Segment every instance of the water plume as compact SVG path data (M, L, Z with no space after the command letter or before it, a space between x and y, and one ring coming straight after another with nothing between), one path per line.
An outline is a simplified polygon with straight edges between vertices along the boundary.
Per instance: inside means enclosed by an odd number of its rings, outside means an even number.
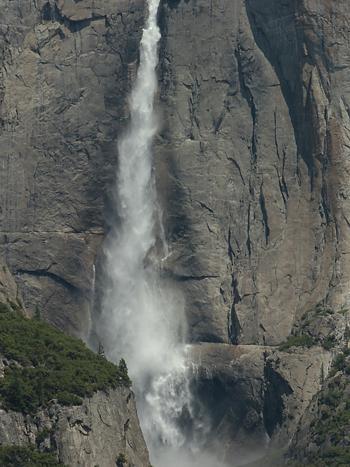
M161 221L161 215L157 201L152 158L152 143L157 130L157 121L154 103L157 87L156 69L158 61L158 44L161 36L157 23L158 0L148 0L149 13L141 42L139 67L135 84L130 97L130 122L128 130L121 138L118 146L119 162L114 193L114 202L118 216L112 226L105 243L105 268L107 275L105 288L103 292L102 309L97 326L97 333L103 344L106 356L117 362L122 356L126 359L136 395L141 426L151 453L152 461L158 467L210 465L195 463L194 437L188 433L194 428L185 336L186 332L183 297L161 274L162 260L169 254Z
M183 303L182 296L161 278L161 259L168 254L166 241L159 241L163 236L152 165L152 142L157 130L157 120L154 108L154 99L157 89L156 67L158 62L158 43L161 37L157 23L158 0L148 0L149 16L141 39L140 62L136 81L130 99L130 127L119 141L119 164L114 195L114 199L120 221L114 223L105 244L106 269L108 278L103 301L102 312L98 325L98 335L102 338L107 356L116 362L122 355L126 358L137 397L141 423L146 437L151 444L181 445L184 441L178 421L184 411L189 411L190 395L186 378Z

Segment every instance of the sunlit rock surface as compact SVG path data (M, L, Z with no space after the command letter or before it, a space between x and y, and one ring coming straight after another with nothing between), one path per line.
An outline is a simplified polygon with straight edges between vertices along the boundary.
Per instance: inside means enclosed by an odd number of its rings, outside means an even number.
M82 406L70 407L63 407L53 402L49 408L38 412L35 417L27 416L12 411L6 412L0 409L0 445L20 445L37 444L41 450L48 450L57 454L59 460L66 465L73 467L79 466L94 467L98 464L102 467L115 467L119 455L123 453L130 464L139 467L149 467L148 453L138 421L137 416L134 396L129 389L119 388L120 389L97 393L92 397L84 400Z
M203 388L222 389L226 402L217 415L214 392L207 398L221 436L249 443L255 438L257 447L263 446L266 434L282 445L288 442L303 412L320 386L321 379L328 371L331 355L326 350L301 348L282 353L274 347L301 330L311 336L343 342L349 299L349 141L349 61L348 44L350 8L349 2L269 0L173 1L164 1L160 16L163 35L160 74L162 127L156 144L159 191L162 197L171 252L165 266L166 272L178 282L185 294L190 338L192 342L209 342L210 350L201 374ZM251 346L249 357L233 359L234 348L212 344L223 343ZM317 303L325 309L345 310L343 315L314 316ZM223 361L227 362L222 380L207 375L222 371ZM232 409L232 419L228 422L227 407ZM245 427L247 417L251 430L249 436Z
M139 43L145 8L144 0L121 1L107 0L96 2L85 0L78 2L63 0L13 2L9 0L0 0L0 11L0 251L15 276L28 311L34 313L37 307L45 311L45 318L66 331L84 337L88 334L93 273L96 251L103 237L105 200L116 166L116 138L128 115L126 100L137 65Z
M296 320L321 300L337 308L349 302L349 263L347 259L349 248L349 176L348 141L349 119L348 26L350 6L348 1L309 0L300 2L272 0L168 1L163 2L161 17L163 36L160 73L162 126L157 144L160 191L163 197L172 252L168 265L169 270L181 283L186 295L191 338L197 341L276 345L288 336Z

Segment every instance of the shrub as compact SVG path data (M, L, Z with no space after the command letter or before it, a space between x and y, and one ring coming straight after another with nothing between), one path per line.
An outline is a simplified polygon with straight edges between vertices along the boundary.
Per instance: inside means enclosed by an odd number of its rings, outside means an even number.
M57 461L55 455L51 453L42 453L37 450L31 446L24 447L16 446L0 446L0 463L1 467L63 467L63 464Z
M0 302L0 313L8 313L12 311L10 306L9 304Z
M125 455L123 453L119 453L118 458L116 460L116 466L119 467L125 467L126 463L127 463L127 459Z
M104 358L90 351L82 341L68 336L42 321L28 319L15 312L0 313L0 354L4 355L8 360L17 362L21 365L12 363L5 371L5 376L0 382L0 400L5 408L25 413L34 414L39 407L47 405L53 399L57 399L62 405L80 405L83 397L91 397L95 391L131 385L125 362L121 362L120 367L109 362Z
M53 434L54 430L52 429L45 428L43 429L37 433L36 439L35 441L37 446L39 447L42 442L43 442Z
M316 314L323 316L332 315L334 314L334 310L330 309L331 308L326 308L322 305L318 304L315 309Z
M342 398L342 391L336 388L331 388L323 394L320 399L321 403L322 403L331 407L337 407Z
M323 340L322 345L325 350L330 350L335 347L337 343L334 335L329 335L331 336L328 336Z
M332 369L330 373L330 377L335 375L337 371L341 371L347 374L350 374L350 362L348 356L349 358L350 353L350 349L346 348L344 348L342 353L338 354L334 360L333 363Z
M339 446L335 446L337 447L332 447L327 450L327 451L323 453L322 458L326 461L330 462L331 463L325 465L343 466L345 467L350 465L350 447L348 446L343 447Z
M314 339L310 336L306 335L302 335L298 336L289 336L285 342L280 344L279 349L280 351L284 351L288 350L293 347L305 347L309 348L316 344L315 343Z

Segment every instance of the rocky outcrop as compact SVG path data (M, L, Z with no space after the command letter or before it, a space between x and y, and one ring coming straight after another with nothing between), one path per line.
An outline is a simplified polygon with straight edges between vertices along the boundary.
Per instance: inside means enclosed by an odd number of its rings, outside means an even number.
M350 388L350 366L349 349L346 349L344 354L339 354L335 361L335 367L332 371L331 377L325 380L322 386L322 390L314 397L301 419L288 451L289 458L302 465L310 464L322 467L330 467L349 464L350 460L349 448L350 444L350 408L349 404Z
M16 282L13 277L8 268L4 263L0 261L0 303L4 304L8 304L11 308L18 308L22 306L21 299Z
M0 225L0 252L14 274L28 312L33 313L39 308L47 320L70 333L85 337L89 331L89 318L96 252L104 234L104 213L106 194L114 176L116 164L116 137L128 118L126 97L137 66L138 50L145 5L144 0L102 0L98 2L65 0L30 0L17 4L7 0L0 0L0 7Z
M245 462L261 457L268 447L273 450L277 447L286 445L296 431L301 418L311 402L314 395L321 389L322 381L328 373L331 362L331 353L319 347L315 347L308 350L296 347L284 352L272 347L250 346L235 346L224 344L199 344L192 347L191 355L194 363L192 388L196 401L200 401L196 407L198 418L204 417L202 421L206 429L204 439L207 434L206 446L221 455L221 460L229 463L233 460Z
M68 337L42 321L38 312L33 320L25 317L16 283L6 266L0 265L0 436L0 455L7 447L22 448L32 447L39 454L47 454L62 465L73 467L114 467L119 464L137 467L149 467L150 463L147 449L139 423L134 395L124 360L118 366L112 364L100 355L96 355L77 339ZM22 465L17 453L12 464L8 453L0 458L8 460L6 465ZM36 379L35 371L41 372L37 385L29 383ZM69 386L73 379L76 385Z
M322 378L326 376L332 357L331 350L343 342L348 317L349 289L349 267L347 259L350 237L349 223L348 174L349 88L347 38L350 9L348 2L259 0L183 1L163 0L160 16L163 35L160 72L162 125L156 144L158 180L171 252L164 268L185 293L190 341L216 343L206 371L215 375L225 360L224 377L202 376L209 388L217 384L223 388L224 407L231 407L232 421L223 408L221 419L214 410L214 426L222 427L221 438L255 440L261 449L267 436L272 438L271 446L285 445L293 435L301 415L320 388ZM322 345L328 351L313 347L281 352L276 348L292 334ZM238 351L222 344L252 346L248 357L232 358ZM246 418L252 421L250 433L245 428Z
M39 454L48 454L62 466L113 467L120 464L137 467L150 467L148 452L139 423L134 394L131 389L125 361L121 360L119 366L109 362L100 354L96 355L77 339L67 336L42 321L38 312L34 320L24 317L14 288L2 288L4 274L10 286L15 284L7 270L1 275L0 330L0 456L4 453L11 446L15 449L32 448ZM16 459L15 465L25 465Z
M34 417L11 411L0 410L0 445L10 445L25 446L31 443L44 451L54 452L62 463L71 467L79 466L94 467L98 465L105 467L115 467L118 457L123 454L130 465L137 467L149 467L148 452L138 422L133 392L126 388L96 393L93 397L85 400L81 406L69 407L60 406L53 401L50 407L37 413Z

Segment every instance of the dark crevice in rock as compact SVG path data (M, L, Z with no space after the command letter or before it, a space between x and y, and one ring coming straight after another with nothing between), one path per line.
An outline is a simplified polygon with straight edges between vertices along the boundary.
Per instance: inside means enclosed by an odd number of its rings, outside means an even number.
M265 239L266 245L267 245L269 241L270 231L268 220L268 216L267 212L265 199L263 191L263 187L261 183L260 191L259 202L261 210L265 234Z
M76 419L69 425L73 428L74 427L76 427L80 433L84 436L88 436L89 434L92 430L91 426L87 425L84 421L80 419Z
M324 217L327 225L331 223L332 218L331 217L331 209L329 203L327 187L325 183L322 184L321 193L321 207L320 211L321 217Z
M264 423L267 434L271 437L277 428L282 425L285 411L284 401L284 397L291 395L293 391L288 382L279 374L273 368L270 362L265 361L264 373L265 385L264 403L263 410Z
M174 9L178 7L181 2L181 0L163 0L163 3L167 5L170 9Z
M286 193L286 189L283 178L281 178L278 168L276 168L277 173L280 192L282 197L285 208L287 207L287 199L288 197Z
M197 201L197 202L200 206L202 208L208 211L212 214L214 214L214 211L208 206L204 203L200 201Z
M282 172L281 174L278 167L276 167L276 170L278 178L279 187L281 194L285 207L286 209L287 207L287 202L289 197L289 193L288 186L287 186L284 174L285 166L285 161L286 155L284 150L283 153L283 161Z
M15 274L22 275L29 275L37 277L45 277L50 279L67 289L71 292L74 293L80 293L80 290L75 286L61 277L53 273L52 273L45 269L30 270L22 269L18 269Z
M240 47L238 46L235 52L238 67L238 74L240 86L241 93L244 98L248 104L251 113L252 121L252 126L251 149L251 153L253 162L255 163L257 159L257 139L256 135L257 117L257 109L255 104L253 95L245 81L243 64L242 61L242 53Z
M285 193L288 199L289 197L289 192L287 184L285 178L285 172L286 156L286 152L284 148L283 153L283 161L282 172L282 176L281 181L282 179L282 185Z
M232 246L231 237L232 237L231 228L229 228L228 233L228 241L227 239L228 245L228 255L230 259L231 264L233 265L235 254Z
M284 175L285 165L285 157L286 159L285 149L283 149L282 166L282 173L280 173L280 171L278 167L276 167L276 169L278 177L279 187L281 194L285 207L287 206L287 200L289 196L288 190L285 179ZM277 124L277 113L275 109L274 114L274 139L276 151L277 156L279 161L281 161L281 153L278 141Z
M274 112L274 139L276 151L277 156L280 161L280 153L278 141L277 128L277 118L276 109Z
M314 144L313 136L314 130L310 112L312 112L310 98L304 107L303 100L303 86L302 71L305 61L312 59L304 57L304 30L298 26L298 6L294 1L284 5L278 0L262 2L258 0L247 0L246 5L247 12L251 27L256 43L274 69L281 85L281 89L288 107L289 112L294 131L298 154L302 157L308 169L310 180L310 189L313 190L315 173L316 169L313 152ZM289 28L289 34L277 35L280 41L276 42L276 30L267 26L266 18L270 18L270 24L276 22L276 28ZM288 64L286 58L288 56Z
M64 16L56 4L54 6L47 2L43 7L41 11L41 15L42 21L56 21L60 23L65 25L70 31L70 32L75 33L89 26L92 22L97 20L106 19L105 16L98 15L94 15L90 18L83 19L74 21Z
M241 333L241 327L236 311L236 305L241 301L241 297L238 290L238 282L236 278L232 275L232 297L233 301L231 309L229 316L229 323L228 328L229 340L231 344L238 345L239 343L239 337Z
M246 244L248 252L249 257L251 257L252 252L250 234L250 223L251 209L251 205L250 202L248 206L247 225L247 239Z
M175 274L176 273L172 274L172 278L180 282L196 281L200 281L208 279L218 278L220 276L216 275L201 275L197 276L191 275L183 275Z
M199 105L200 91L200 85L197 79L195 79L191 87L191 96L189 100L189 110L191 125L191 129L188 135L189 138L193 140L195 139L194 134L194 127L196 127L198 131L199 134L200 132L200 121L197 115L198 105Z
M309 81L308 83L306 97L304 112L302 119L304 123L303 126L304 130L303 141L303 149L302 156L307 155L304 158L309 170L311 191L315 190L314 189L315 183L315 177L317 174L315 163L313 156L313 148L317 132L314 127L313 123L314 113L314 106L315 104L313 96L312 87L312 73L310 73Z
M222 111L217 119L213 121L214 132L216 135L219 131L223 122L225 115L225 111Z
M322 164L322 179L321 196L321 200L323 215L326 221L327 226L334 220L332 214L332 203L330 197L330 192L327 181L327 174L329 167L331 163L330 159L326 156L327 157L323 157ZM324 151L327 156L329 150L328 145L329 131L327 127L327 131L325 139L325 144ZM325 120L328 120L327 116L325 116Z
M49 1L42 7L41 13L41 17L42 21L50 21L54 20L54 11Z
M99 416L100 421L106 426L109 427L113 426L112 425L104 421L104 420L98 407L97 408L97 412Z
M227 159L232 162L238 171L243 184L244 185L246 185L242 173L240 166L236 160L232 157L227 156Z

